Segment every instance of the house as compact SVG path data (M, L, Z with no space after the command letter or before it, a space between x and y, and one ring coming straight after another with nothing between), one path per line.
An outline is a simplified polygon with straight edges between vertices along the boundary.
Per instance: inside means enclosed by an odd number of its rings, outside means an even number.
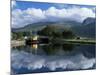
M42 44L40 43L45 44L49 43L49 37L45 36L38 36L36 35L31 37L27 39L26 40L26 44L30 45L33 44Z

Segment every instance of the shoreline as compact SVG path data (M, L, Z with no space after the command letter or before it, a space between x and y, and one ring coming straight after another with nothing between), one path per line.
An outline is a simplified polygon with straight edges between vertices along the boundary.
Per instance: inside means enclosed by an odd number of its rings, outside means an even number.
M77 44L75 43L82 44L96 44L96 41L94 40L82 40L70 39L56 39L52 41L55 43L62 43L60 44L64 43L62 44L70 43ZM25 40L11 40L11 47L13 47L25 45Z
M65 40L65 42L75 43L84 44L96 44L96 41L94 40Z
M16 40L11 40L11 47L22 46L20 45L25 45L25 40L20 40L22 41Z
M56 43L66 43L64 44L69 43L70 43L77 44L75 43L82 44L96 44L96 40L86 39L78 39L80 40L74 39L54 39L53 42Z

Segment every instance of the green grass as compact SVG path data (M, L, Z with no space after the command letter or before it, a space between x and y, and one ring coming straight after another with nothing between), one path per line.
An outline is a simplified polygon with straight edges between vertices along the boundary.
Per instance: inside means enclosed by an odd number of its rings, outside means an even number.
M65 39L61 41L66 42L75 43L88 44L96 44L96 41L91 39L78 39L80 40L76 39L71 39L65 40Z
M70 43L77 44L75 43L82 44L96 44L96 40L94 39L54 39L53 42L56 43Z

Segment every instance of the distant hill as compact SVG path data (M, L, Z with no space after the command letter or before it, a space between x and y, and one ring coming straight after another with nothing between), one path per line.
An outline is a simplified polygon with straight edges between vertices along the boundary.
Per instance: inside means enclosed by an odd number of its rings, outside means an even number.
M94 18L88 18L84 20L82 24L83 25L77 26L73 26L72 29L78 36L87 37L91 38L95 38L96 34L96 19Z
M88 25L96 22L96 18L91 18L90 17L86 18L83 22L82 25Z
M82 24L81 23L74 21L65 21L63 22L41 22L30 24L20 28L12 28L13 33L14 32L18 32L23 31L21 32L26 31L37 31L42 29L46 26L48 25L52 25L60 28L71 28L69 27L76 25L74 26L78 25Z
M54 26L59 29L61 30L62 29L71 29L77 36L86 37L95 38L96 34L96 19L94 18L90 18L90 17L86 19L82 22L84 23L80 23L75 21L68 21L54 22L40 22L27 25L21 28L12 28L12 32L17 32L32 31L37 31L42 29L48 25Z

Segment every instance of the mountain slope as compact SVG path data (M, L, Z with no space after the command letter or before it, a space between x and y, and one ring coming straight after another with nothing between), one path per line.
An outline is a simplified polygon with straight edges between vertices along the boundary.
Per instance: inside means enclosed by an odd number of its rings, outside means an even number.
M73 26L72 29L78 36L84 37L95 38L96 36L96 22L95 18L88 18L84 20L82 24L83 25L77 26Z
M21 32L26 31L37 31L42 29L46 26L48 25L52 25L58 27L65 28L63 29L67 28L71 28L69 27L76 25L74 26L80 25L80 23L73 21L67 21L63 22L40 22L27 25L21 28L12 28L12 31L17 32L23 31Z
M84 23L74 22L76 21L70 21L56 22L41 22L30 24L24 27L20 28L12 28L12 32L17 32L32 31L37 31L42 29L48 25L54 26L61 30L64 29L71 29L77 36L84 37L95 38L96 34L96 19L94 18L90 18L90 17L86 19L82 22Z

